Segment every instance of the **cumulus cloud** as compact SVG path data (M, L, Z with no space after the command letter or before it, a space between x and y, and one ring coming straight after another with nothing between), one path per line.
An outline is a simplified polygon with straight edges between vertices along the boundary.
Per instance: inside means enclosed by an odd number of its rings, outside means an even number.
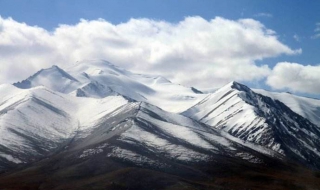
M271 86L272 88L277 89L287 89L291 90L295 92L309 93L314 94L320 93L320 65L313 66L311 65L303 65L296 63L285 62L281 62L276 65L273 69L270 75L267 79L267 84Z
M196 16L187 18L177 23L172 23L164 21L158 21L147 19L133 19L116 25L102 19L94 20L81 20L75 25L61 25L52 31L18 22L10 18L5 19L0 17L0 83L17 81L27 77L37 70L54 64L66 67L80 60L91 59L104 59L126 69L146 73L159 74L179 83L201 87L211 87L221 85L231 80L246 81L259 80L269 75L271 69L266 65L256 65L255 61L284 54L292 55L301 53L301 49L294 50L279 41L275 32L267 28L261 22L251 19L230 20L219 17L209 20Z

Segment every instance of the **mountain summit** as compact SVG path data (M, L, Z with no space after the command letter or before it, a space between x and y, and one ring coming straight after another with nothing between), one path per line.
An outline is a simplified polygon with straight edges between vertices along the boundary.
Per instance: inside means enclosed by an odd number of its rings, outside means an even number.
M79 84L79 81L63 70L57 66L55 66L55 65L50 68L46 69L42 69L33 75L26 79L20 82L14 83L13 85L19 88L26 89L27 89L38 86L46 86L46 87L58 92L67 93L71 92L74 87Z

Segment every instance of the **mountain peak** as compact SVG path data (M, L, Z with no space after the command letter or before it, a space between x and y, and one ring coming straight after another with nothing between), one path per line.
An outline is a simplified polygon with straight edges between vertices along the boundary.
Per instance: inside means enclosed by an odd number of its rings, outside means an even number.
M91 75L103 75L104 73L116 75L127 75L131 74L131 72L124 69L113 64L109 62L104 60L95 59L93 60L88 60L78 61L73 65L66 70L67 72L71 71L71 73L82 73L84 72L90 76Z
M62 69L56 65L54 65L50 68L45 70L55 70L61 74L63 78L64 77L67 78L73 81L80 82Z
M236 90L248 92L252 90L251 89L245 85L240 83L236 81L232 81L230 82L226 85L223 87L222 88L226 87L229 88L236 89Z
M52 68L60 68L56 65L52 65L51 69Z
M226 91L227 92L231 90L234 90L246 92L250 92L251 90L250 88L242 84L235 81L232 81L230 82L224 86L217 90L217 92L222 92Z
M61 92L65 92L66 88L64 87L72 85L74 83L79 83L79 81L72 76L56 65L54 65L49 68L40 70L33 75L26 79L20 82L14 83L13 85L19 88L23 89L27 89L38 86L45 86L49 88L50 89Z
M251 91L251 89L245 85L241 84L237 82L233 81L233 83L231 87L240 91L245 91L246 92Z

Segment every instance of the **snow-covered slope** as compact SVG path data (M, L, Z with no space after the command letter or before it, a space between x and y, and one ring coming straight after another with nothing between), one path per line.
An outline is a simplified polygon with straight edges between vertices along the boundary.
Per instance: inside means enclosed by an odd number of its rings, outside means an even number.
M71 96L52 91L44 87L37 87L29 89L20 89L10 85L1 85L0 90L0 165L9 165L13 163L20 163L29 162L33 160L50 154L73 137L76 131L86 129L94 126L96 121L107 114L128 102L128 100L120 96L114 97L111 96L103 99L96 99L78 98L76 99Z
M1 161L6 161L4 158L8 161L12 161L18 163L31 161L34 158L45 155L54 149L56 149L63 140L69 138L79 123L68 113L68 108L72 107L68 101L61 97L41 87L35 88L31 90L19 90L12 86L6 85L1 87L1 99L0 108L1 112L0 119L0 136L1 152L0 157Z
M312 122L313 123L320 127L320 100L316 99L309 98L297 96L289 93L286 93L272 92L261 89L254 89L255 92L271 98L275 100L281 101L283 103L296 113L306 118Z
M179 112L184 110L191 106L204 97L204 95L190 88L175 84L160 76L156 76L137 74L127 71L112 64L106 61L96 60L92 60L90 61L86 61L80 62L69 68L66 71L77 78L80 81L85 84L90 84L94 83L95 92L101 92L99 97L104 97L110 94L120 94L138 101L148 102L168 111ZM92 94L92 87L88 91L82 87L80 91L82 91L86 94ZM87 95L91 97L93 96Z
M72 66L64 70L56 66L51 68L42 70L25 80L19 83L15 83L14 85L20 88L29 88L42 85L52 90L80 97L84 97L103 98L112 95L121 95L134 100L148 102L168 111L176 112L180 112L190 107L205 96L194 88L190 88L175 84L160 76L152 76L132 73L116 66L106 61L97 60L79 62Z
M294 157L315 166L319 167L320 153L320 131L318 127L306 119L295 113L282 103L256 93L247 87L235 82L233 82L211 94L194 106L182 113L199 121L210 125L240 139L258 144L276 151L282 154L290 157Z
M250 148L250 143L243 145L243 143L234 141L221 135L220 132L210 127L178 114L170 113L160 109L147 103L139 102L135 102L126 104L113 112L107 115L100 122L90 133L86 138L80 138L76 136L75 140L70 144L67 151L74 152L75 159L87 159L92 157L104 155L104 157L117 159L137 165L142 166L161 168L169 167L170 162L187 163L208 162L214 160L217 155L237 158L241 160L253 163L263 163L263 158L266 154L269 157L282 157L274 151L261 147L255 147L255 149Z

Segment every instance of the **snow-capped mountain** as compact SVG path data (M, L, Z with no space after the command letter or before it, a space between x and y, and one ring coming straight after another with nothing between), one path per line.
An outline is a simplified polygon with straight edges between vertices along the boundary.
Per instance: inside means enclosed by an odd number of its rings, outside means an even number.
M167 159L176 159L182 161L201 161L210 160L213 154L223 154L236 156L254 162L263 162L244 150L250 143L245 144L232 138L221 134L207 125L199 123L182 115L168 112L147 103L133 101L122 96L109 96L101 99L77 97L53 91L42 86L28 89L20 89L10 85L2 85L1 90L2 97L1 102L1 134L0 139L1 145L0 163L2 167L10 167L16 164L29 163L42 158L47 157L70 146L76 149L96 145L113 138L116 136L118 142L132 144L148 150L154 153L167 155ZM109 156L130 160L135 163L131 156L135 154L133 150L129 150L113 146L112 152L109 152ZM249 151L275 156L276 152L257 146L253 148L253 143ZM150 162L155 162L154 160L145 158ZM125 152L129 152L127 156L125 156ZM122 154L117 154L118 150Z
M202 92L193 87L187 87L173 83L164 77L132 73L105 61L94 60L79 62L68 68L62 69L57 66L41 70L27 79L12 85L0 85L0 171L5 171L16 166L42 168L50 167L59 177L64 167L73 172L71 176L77 173L88 173L95 175L100 172L108 172L129 167L140 167L179 176L210 176L213 171L206 166L211 165L215 167L224 166L231 170L235 167L256 169L262 167L273 168L277 173L279 168L296 167L295 164L320 170L320 116L319 112L320 101L284 93L274 93L261 90L253 90L237 82L232 82L223 87L212 92ZM43 169L37 170L41 176Z
M294 112L291 109L281 102L256 93L247 87L234 81L213 93L209 95L204 99L184 112L183 115L189 116L201 122L228 133L243 140L255 143L271 149L289 157L297 159L319 168L320 154L320 131L319 127L312 123L310 121Z
M69 93L79 85L80 85L80 82L76 79L57 66L51 66L53 67L47 69L43 69L31 76L27 79L20 82L15 83L14 85L18 87L23 89L27 89L38 86L45 86L50 89L54 91L56 91L64 93Z
M80 97L86 97L103 98L112 95L120 95L139 101L148 102L168 111L177 112L183 111L202 99L205 96L201 92L194 88L190 88L175 84L165 78L160 76L156 76L137 74L127 71L112 64L106 61L96 60L78 62L64 71L57 66L47 69L43 69L27 79L14 84L17 87L25 89L40 86L44 86L51 90Z
M0 85L0 92L1 96L0 103L0 126L0 161L5 165L10 165L13 163L27 163L34 160L48 155L57 150L64 144L74 137L75 132L79 130L85 130L93 126L98 119L128 102L128 100L120 96L108 97L103 99L73 98L71 96L52 91L44 87L37 87L26 90L17 88L11 85Z

